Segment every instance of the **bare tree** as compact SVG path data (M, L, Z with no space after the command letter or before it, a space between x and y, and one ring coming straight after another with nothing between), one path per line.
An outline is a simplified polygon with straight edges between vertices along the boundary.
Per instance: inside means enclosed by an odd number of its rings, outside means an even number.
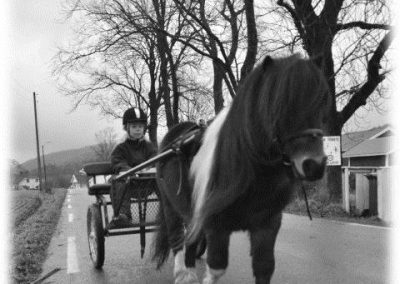
M117 135L112 127L108 127L95 133L97 144L93 146L91 146L91 148L95 154L97 160L100 161L108 161L111 159L111 155L112 151L116 145L116 139Z
M186 80L184 87L182 87L181 104L180 102L179 112L182 120L196 121L201 118L206 120L210 119L215 116L213 105L213 94L211 89L204 86L205 84L200 81L199 78L186 76L185 80Z
M54 74L58 76L61 91L66 95L71 96L75 99L75 109L83 102L99 109L103 114L117 118L129 107L138 106L147 109L150 117L149 134L153 143L157 143L157 130L160 114L159 110L162 105L169 128L180 120L178 113L180 94L180 84L185 84L185 80L179 80L179 72L187 66L198 66L201 59L192 52L186 50L187 46L175 40L168 40L162 30L168 30L177 37L181 34L187 34L184 27L189 23L165 1L155 0L151 2L145 1L116 0L110 1L70 1L69 14L71 19L76 19L80 28L76 30L77 40L71 42L68 48L61 48L56 58L56 66ZM190 37L186 36L186 42Z
M297 51L302 52L315 59L328 81L331 97L330 117L326 127L326 132L331 135L340 135L344 125L354 114L359 108L365 106L367 102L379 100L383 92L379 92L379 87L385 78L388 71L388 65L385 59L385 54L391 44L393 33L390 23L390 16L388 4L384 1L346 1L340 0L322 1L300 0L279 0L270 6L268 17L275 20L269 23L270 30L278 37L270 41L269 49L276 52L289 51ZM334 199L339 199L341 195L341 167L329 167L326 181L330 195Z
M185 38L180 35L179 37L164 30L163 32L167 34L169 38L174 39L189 47L198 54L211 60L213 71L213 85L214 107L216 114L222 109L224 102L224 83L227 90L231 97L235 96L238 86L239 81L247 75L253 67L256 59L258 42L256 25L253 1L243 1L227 0L218 2L212 1L180 1L174 0L175 4L182 16L190 20L190 28L194 32L190 35L194 38L189 42ZM247 43L245 59L243 59L241 53L245 50L240 48L246 40ZM239 75L239 67L242 66L241 70Z

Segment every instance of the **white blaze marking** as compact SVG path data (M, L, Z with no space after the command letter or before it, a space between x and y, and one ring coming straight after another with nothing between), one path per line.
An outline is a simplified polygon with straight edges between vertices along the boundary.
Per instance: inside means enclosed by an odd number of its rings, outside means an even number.
M77 256L76 249L75 237L68 237L67 259L67 273L69 274L76 273L80 271L79 268Z
M193 201L195 205L194 214L194 219L199 215L204 205L207 194L209 180L211 173L212 164L215 150L217 144L220 131L228 113L230 108L229 105L220 112L212 123L207 129L204 136L203 143L198 152L194 158L190 170L190 174L193 179L194 177L194 185L192 197ZM196 234L196 229L199 229L194 227L191 231ZM196 225L196 220L193 224Z
M186 268L184 260L185 255L183 250L181 250L175 255L174 262L174 276L176 277L179 272L186 270Z
M225 269L215 270L217 269L211 269L206 263L206 270L205 277L203 280L203 284L212 284L216 283L221 276L225 273Z

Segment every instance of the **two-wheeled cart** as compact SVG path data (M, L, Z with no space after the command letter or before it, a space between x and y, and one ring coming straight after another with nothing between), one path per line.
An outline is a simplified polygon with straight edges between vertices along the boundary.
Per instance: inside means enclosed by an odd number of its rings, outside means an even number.
M146 242L146 233L153 232L158 229L156 218L159 208L159 193L156 181L156 172L154 167L155 163L177 154L180 153L180 147L189 143L198 136L198 131L194 130L181 137L165 151L126 172L122 173L117 176L112 176L113 173L110 162L101 162L85 164L81 172L87 176L88 194L95 197L95 202L89 206L87 214L87 231L89 247L89 253L95 268L99 269L103 266L105 257L105 237L132 234L140 234L141 256L143 258ZM126 228L111 228L110 223L111 219L109 215L108 208L111 202L108 196L112 186L111 182L116 182L123 181L134 184L124 188L133 188L134 192L131 197L132 225ZM197 255L199 257L204 254L206 247L205 239L198 244Z
M156 218L159 208L158 190L155 178L155 169L153 168L145 172L133 175L128 178L126 182L134 185L135 192L131 197L132 225L125 228L111 228L110 225L111 218L107 207L112 204L109 198L111 187L110 177L112 173L110 163L102 162L104 163L93 163L85 165L83 169L88 178L88 194L95 197L95 202L89 206L87 214L87 230L90 256L96 269L103 266L105 255L105 237L132 234L140 234L141 256L143 257L146 241L146 233L155 231L157 229Z

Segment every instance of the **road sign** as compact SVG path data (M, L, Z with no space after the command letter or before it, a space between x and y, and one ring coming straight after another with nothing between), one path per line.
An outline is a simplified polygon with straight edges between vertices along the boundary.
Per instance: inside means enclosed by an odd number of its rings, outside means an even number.
M328 158L327 161L327 165L330 166L340 166L341 164L341 137L339 136L324 136L323 139L323 143L324 151Z

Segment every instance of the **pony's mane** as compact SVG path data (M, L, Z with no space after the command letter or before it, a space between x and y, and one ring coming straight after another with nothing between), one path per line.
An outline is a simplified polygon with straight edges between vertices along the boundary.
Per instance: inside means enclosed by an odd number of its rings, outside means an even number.
M203 168L208 166L210 175L205 181L203 176L201 181L207 184L200 187L195 182L194 191L201 191L194 196L194 201L197 210L192 223L192 235L196 235L205 219L212 215L221 211L242 195L255 180L255 171L262 162L273 158L274 152L272 147L274 139L284 134L300 130L301 126L313 120L315 114L320 113L327 103L328 87L325 79L320 71L311 60L302 59L298 54L289 57L278 59L272 59L268 57L249 74L234 99L228 113L222 122L217 120L211 124L210 129L215 122L220 124L220 131L215 139L217 139L213 148L213 159L211 164L202 163ZM196 170L193 174L196 181ZM205 142L202 147L207 147Z

